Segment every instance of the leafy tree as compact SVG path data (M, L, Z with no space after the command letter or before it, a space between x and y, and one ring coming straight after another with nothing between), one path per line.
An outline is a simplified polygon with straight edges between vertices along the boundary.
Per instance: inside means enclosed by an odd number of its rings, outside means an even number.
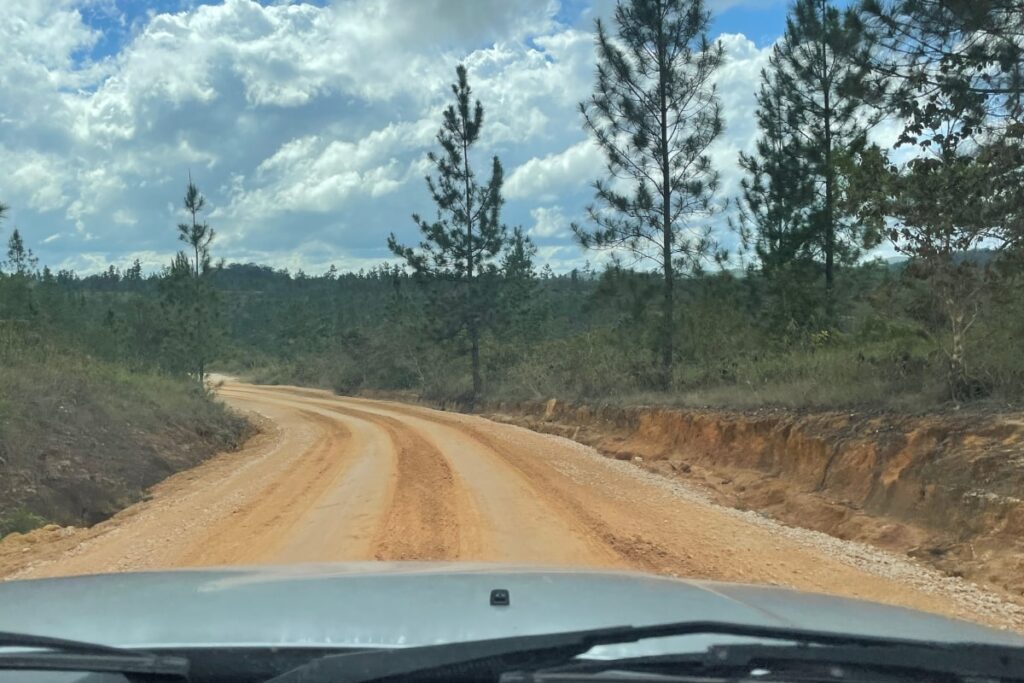
M970 369L969 333L981 317L987 300L1007 289L1020 271L1024 232L1024 78L1024 10L1018 0L862 0L857 13L871 42L863 60L877 79L887 84L887 105L902 118L903 129L895 146L911 145L917 156L903 163L893 162L886 151L873 147L861 157L855 197L862 215L885 228L896 249L912 258L911 273L924 277L948 324L948 384L953 400L969 399L980 390ZM984 258L974 257L983 248Z
M864 61L889 90L888 104L901 118L905 126L896 145L916 145L926 155L937 149L973 154L978 149L988 177L987 188L989 202L1008 211L1000 229L1007 242L1016 243L1021 233L1020 207L1024 206L1024 164L1021 144L1024 137L1024 5L1018 0L862 0L855 15L863 22L872 43Z
M941 124L955 116L963 123L953 134L969 137L986 128L1000 128L1007 122L1021 122L1024 111L1024 8L1019 0L861 0L853 15L862 22L870 39L870 50L865 51L865 60L873 73L887 84L891 97L889 101L906 123L901 142L916 144L923 137L949 134Z
M908 273L925 279L948 325L948 384L951 397L957 401L972 398L984 390L971 375L968 359L969 332L979 319L986 301L996 292L1007 287L1020 270L1024 233L1005 229L1008 222L1020 225L1021 208L1010 201L993 201L989 156L1004 151L975 147L956 135L945 135L922 129L931 142L924 153L901 164L892 162L883 150L873 146L860 158L859 175L853 185L862 219L885 231L895 249L911 258ZM944 131L957 126L958 118L942 125ZM1024 180L1018 173L1014 182Z
M482 390L480 343L482 331L494 323L496 259L506 244L506 230L501 221L503 171L497 156L492 159L490 180L485 184L479 183L470 158L471 150L479 139L483 121L483 107L478 99L473 105L465 67L460 64L456 70L457 80L452 86L455 102L446 108L437 138L442 151L428 155L437 176L427 176L426 181L437 210L436 220L428 221L417 215L412 216L423 236L418 249L400 244L395 234L389 236L388 245L392 252L405 260L428 290L440 337L450 339L465 334L469 342L473 398L479 396Z
M713 213L713 198L719 186L719 174L712 166L707 150L723 129L719 99L712 79L723 58L723 47L707 39L710 15L701 0L619 0L614 13L617 35L613 37L599 19L596 23L597 75L594 94L579 106L586 128L606 156L609 178L595 182L596 203L587 209L592 228L574 225L573 230L583 247L629 251L639 258L652 261L661 271L660 385L670 387L675 348L675 283L680 271L697 268L715 249L710 226L698 227L694 222Z
M834 324L833 291L837 264L854 262L864 244L872 245L874 236L865 234L854 216L844 212L842 195L846 183L842 175L842 158L857 153L866 143L867 132L878 117L869 104L877 94L865 86L867 69L861 59L864 42L861 23L843 13L829 0L797 0L791 9L782 40L774 47L759 100L759 123L766 140L758 147L758 160L747 157L744 164L749 172L761 171L767 178L769 196L758 226L762 231L764 248L777 250L775 255L783 264L809 255L823 264L826 299L826 318Z

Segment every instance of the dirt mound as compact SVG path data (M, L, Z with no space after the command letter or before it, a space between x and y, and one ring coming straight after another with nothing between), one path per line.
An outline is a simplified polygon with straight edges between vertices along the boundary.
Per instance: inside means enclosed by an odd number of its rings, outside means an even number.
M650 469L700 481L713 491L719 500L735 507L759 510L788 523L908 553L950 574L988 583L1024 595L1024 419L1021 415L950 415L908 416L835 413L804 415L773 411L746 414L725 411L598 407L552 401L499 406L497 418L573 438L620 459L632 459Z

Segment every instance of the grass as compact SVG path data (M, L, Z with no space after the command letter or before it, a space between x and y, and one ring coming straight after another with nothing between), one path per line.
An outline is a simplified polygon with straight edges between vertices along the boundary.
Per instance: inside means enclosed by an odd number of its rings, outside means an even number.
M12 533L27 533L46 524L46 520L42 517L36 514L22 508L12 510L0 517L0 539Z
M9 345L0 351L0 521L0 528L22 528L44 518L62 524L92 524L140 498L146 487L217 452L237 447L251 430L246 422L193 382L152 372L138 372L42 342L36 345Z

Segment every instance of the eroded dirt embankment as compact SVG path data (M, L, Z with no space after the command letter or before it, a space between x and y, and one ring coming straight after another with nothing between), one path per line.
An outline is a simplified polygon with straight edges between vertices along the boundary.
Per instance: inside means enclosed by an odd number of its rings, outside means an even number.
M612 457L631 460L653 470L703 483L720 501L739 508L754 509L788 523L907 553L952 575L989 583L1024 595L1024 415L956 415L905 416L832 413L805 415L771 411L746 414L713 410L599 407L552 401L494 405L491 417L581 441Z

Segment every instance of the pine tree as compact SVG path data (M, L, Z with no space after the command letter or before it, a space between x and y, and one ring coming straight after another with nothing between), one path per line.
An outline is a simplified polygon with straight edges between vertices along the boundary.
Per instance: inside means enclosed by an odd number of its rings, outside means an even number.
M773 68L762 70L756 117L761 134L752 154L740 152L739 164L746 172L737 201L738 221L729 223L739 232L742 252L752 253L756 261L747 267L759 269L771 304L764 307L772 330L786 330L820 326L815 324L813 312L820 308L813 284L818 277L811 220L816 195L815 178L807 172L800 154L802 139L792 125L791 109Z
M198 217L205 207L205 199L196 186L189 175L189 179L184 200L184 207L190 217L190 223L178 223L179 240L189 245L193 251L193 269L194 277L199 278L204 271L210 267L209 247L215 235L214 230L205 222L200 222Z
M211 268L210 245L216 233L207 223L198 219L207 202L190 176L182 205L190 216L190 222L177 224L179 240L189 245L192 252L192 259L184 252L179 252L164 276L162 284L162 296L169 326L165 347L170 355L172 368L193 374L201 386L204 385L207 365L220 337L219 330L218 297L209 280Z
M26 248L19 231L16 228L12 233L8 241L8 245L6 265L14 275L22 277L27 277L33 274L38 264L38 260L33 253L31 249Z
M813 258L809 220L815 197L814 177L805 171L800 156L801 136L792 125L791 108L773 71L762 70L762 82L757 96L758 106L756 117L761 133L753 154L740 153L740 165L748 176L742 180L739 205L740 234L745 246L753 251L763 272L770 277L796 263L803 263Z
M868 131L877 119L869 104L875 94L865 86L867 70L861 59L864 41L860 23L842 12L829 0L797 0L788 17L784 36L774 49L770 59L769 76L788 130L794 135L785 152L794 155L785 171L798 186L781 190L784 195L792 188L799 218L805 225L796 231L806 237L799 249L808 248L823 265L828 321L834 322L834 282L836 265L855 261L865 243L872 244L872 236L864 234L855 218L842 210L845 181L842 176L843 160L855 154L866 145ZM813 182L814 195L808 198L805 184Z
M142 268L140 260L136 257L130 267L125 270L123 276L124 281L136 284L140 283L142 280Z
M538 250L530 238L523 230L521 226L516 226L508 241L508 246L501 258L501 272L504 278L511 281L530 280L535 278L536 274L533 260Z
M664 389L671 386L675 347L675 283L682 270L695 269L715 251L710 227L698 228L694 222L714 212L712 201L719 185L719 174L712 166L707 150L723 129L720 104L712 78L723 60L723 47L707 39L710 15L701 0L619 0L614 13L617 34L614 38L599 19L596 24L597 74L594 95L579 105L586 127L606 157L609 178L595 182L596 203L587 210L593 229L574 224L573 229L583 247L627 251L656 264L662 275L662 317L658 342L660 359L659 382Z
M417 215L412 216L423 236L418 249L402 245L394 234L389 236L388 245L392 252L406 261L429 291L439 336L449 339L464 335L468 338L472 379L472 395L475 400L481 393L483 384L480 356L481 334L494 320L496 259L506 244L506 230L501 221L503 171L497 156L492 158L490 180L485 184L479 183L469 155L478 141L483 123L483 107L479 100L473 103L465 66L459 65L456 70L457 81L451 87L456 102L446 107L437 139L442 151L428 155L437 175L427 177L426 181L437 210L436 220L430 222Z
M535 300L538 281L534 261L538 249L521 227L517 226L513 230L501 259L501 292L498 307L502 315L504 327L511 335L527 332L532 324L536 322L535 314L540 312Z

